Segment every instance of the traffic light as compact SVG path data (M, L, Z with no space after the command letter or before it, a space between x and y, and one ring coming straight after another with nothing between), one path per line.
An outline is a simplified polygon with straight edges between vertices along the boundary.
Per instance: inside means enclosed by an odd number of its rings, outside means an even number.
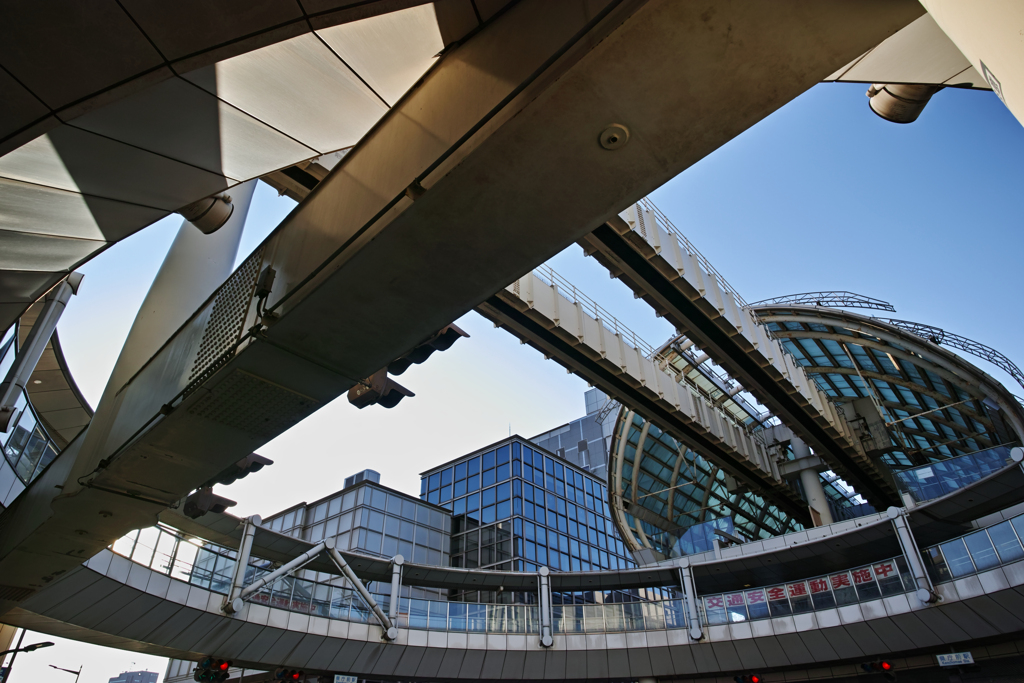
M274 680L283 682L288 681L290 682L303 680L305 675L304 671L284 668L277 668L274 673Z
M436 351L444 351L448 349L459 339L463 337L469 338L468 334L453 324L445 327L418 345L412 350L388 365L387 370L390 374L399 375L403 373L413 364L418 364L423 362Z
M206 657L198 663L193 675L195 683L221 683L229 678L230 661L211 657Z
M231 465L212 479L207 482L202 488L207 488L211 487L215 484L228 485L239 479L245 478L248 474L257 472L267 465L272 465L273 461L256 453L252 453L236 462Z
M862 664L862 669L867 672L872 673L882 673L885 681L896 681L897 679L894 667L892 663L886 660L879 660Z
M388 378L388 369L381 369L365 380L352 387L348 393L348 401L359 409L365 408L370 405L378 404L386 408L392 408L400 402L405 396L414 396L414 393Z
M208 512L222 513L229 507L236 505L236 502L214 494L211 487L202 487L186 498L183 508L184 515L192 519L196 519L204 515Z
M755 674L746 674L744 675L739 675L734 677L734 681L737 683L761 683L762 679L759 675Z

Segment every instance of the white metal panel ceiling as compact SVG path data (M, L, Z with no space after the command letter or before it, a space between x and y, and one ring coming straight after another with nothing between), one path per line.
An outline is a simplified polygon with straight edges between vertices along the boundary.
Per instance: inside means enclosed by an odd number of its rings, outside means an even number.
M938 26L930 14L926 14L825 80L878 83L913 83L971 85L971 87L988 89L988 84L971 65L969 61Z
M308 34L220 62L215 65L184 74L185 78L245 112L321 153L353 145L387 110L387 106L315 35ZM275 169L279 166L268 167L264 172Z
M444 46L432 6L425 5L398 12L374 17L363 21L340 25L318 31L323 40L389 104L393 105L431 65Z

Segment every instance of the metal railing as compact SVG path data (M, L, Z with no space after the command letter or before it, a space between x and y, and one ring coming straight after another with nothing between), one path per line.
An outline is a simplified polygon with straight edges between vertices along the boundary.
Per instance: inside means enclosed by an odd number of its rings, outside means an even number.
M578 304L592 317L598 320L610 331L621 336L635 347L641 350L647 358L653 358L656 349L575 286L544 263L533 271L536 276L547 284L555 286L559 292L571 301Z
M749 306L738 292L710 262L648 197L644 197L638 202L643 208L652 212L663 225L667 231L674 235L682 246L692 255L696 258L706 273L714 275L720 286L731 294L742 307Z
M902 555L888 559L806 579L721 593L698 595L699 622L709 625L758 620L835 608L844 605L869 602L894 595L913 593L918 587ZM160 572L220 594L228 593L232 562L230 552L211 545L199 547L197 541L163 528L156 527L127 535L112 546L113 551ZM925 567L933 584L940 584L1024 560L1024 514L922 550ZM399 604L399 627L442 631L539 634L537 604L490 604L402 598ZM685 603L682 599L654 601L552 605L553 625L555 633L586 633L663 630L687 627ZM287 577L261 589L251 601L283 610L360 623L371 623L372 615L354 591L342 586ZM160 551L162 534L195 547L194 561L177 560L175 552ZM391 596L377 593L373 596L387 610ZM263 569L250 567L253 577Z

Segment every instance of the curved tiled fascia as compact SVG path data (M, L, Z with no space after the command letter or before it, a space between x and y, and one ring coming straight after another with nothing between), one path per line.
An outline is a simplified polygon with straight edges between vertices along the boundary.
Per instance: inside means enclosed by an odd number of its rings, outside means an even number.
M944 600L936 606L923 607L910 595L896 595L874 601L793 616L705 627L706 637L701 643L691 643L685 629L623 633L555 635L552 649L540 648L537 635L461 633L400 628L397 642L381 643L379 627L300 614L249 603L236 618L219 612L223 596L164 575L106 550L7 614L10 623L42 632L176 658L197 659L205 653L231 659L236 665L265 669L284 666L313 671L343 672L363 677L536 680L656 677L837 663L846 660L914 651L982 638L1008 636L1024 629L1024 561L937 586Z

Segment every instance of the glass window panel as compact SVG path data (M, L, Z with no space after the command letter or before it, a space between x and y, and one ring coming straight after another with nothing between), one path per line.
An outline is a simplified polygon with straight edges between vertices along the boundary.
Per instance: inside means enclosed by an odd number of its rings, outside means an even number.
M428 491L436 490L440 488L441 482L441 477L440 473L434 473L429 476Z
M511 501L507 500L497 504L496 509L496 519L508 519L512 514L511 505Z
M956 539L940 546L948 568L951 574L954 578L971 574L975 571L973 562L965 547L963 539Z
M482 470L485 471L489 469L493 469L496 465L495 458L495 451L485 453L482 457Z
M882 595L894 595L904 592L904 590L897 565L894 559L873 565L873 571Z
M314 508L313 521L314 524L318 523L322 521L326 518L327 510L327 503L321 503Z
M496 465L508 464L510 460L510 447L508 444L497 449L496 456Z
M984 529L964 537L964 541L974 561L975 566L978 571L992 568L999 565L999 559L996 554L988 535Z
M988 529L989 535L1002 562L1004 563L1017 560L1024 556L1021 544L1009 521L1005 521Z
M453 480L453 468L447 468L440 472L441 478L441 487L446 486L451 484Z
M367 520L366 526L370 529L377 532L383 532L384 528L384 515L380 512L374 510L370 510L368 515L365 519Z
M374 488L371 494L371 506L379 510L384 510L386 507L387 495L384 491Z
M484 508L481 512L481 524L488 524L492 523L496 521L496 507L492 505Z
M509 479L511 475L510 467L509 464L499 465L496 469L496 480L500 482L501 481L505 481Z
M463 462L455 465L454 470L454 479L457 481L464 480L467 476L467 463Z
M402 504L402 499L400 496L388 493L386 511L390 514L401 516Z

